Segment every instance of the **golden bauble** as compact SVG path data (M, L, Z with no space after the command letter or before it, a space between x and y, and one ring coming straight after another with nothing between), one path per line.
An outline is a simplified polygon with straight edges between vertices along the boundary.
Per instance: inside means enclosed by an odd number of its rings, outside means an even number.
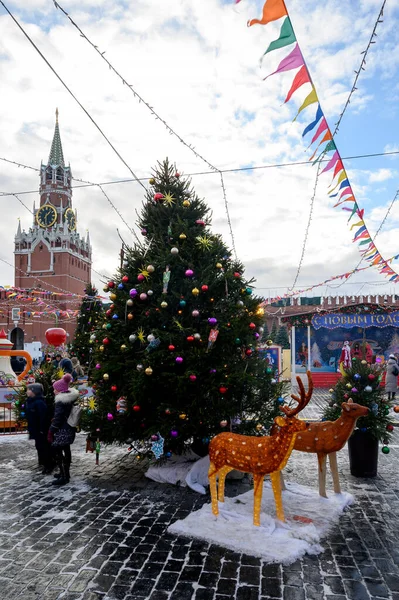
M108 286L105 286L103 289L103 291L107 293L108 291L109 293L109 289Z
M132 306L133 305L133 301L132 299L128 299L126 304L129 306Z
M103 329L107 329L107 325L105 324L103 324L102 327Z
M352 384L348 383L347 382L346 386L348 389L352 388Z
M187 236L185 235L187 234L182 233L179 235L179 239L181 240L185 240Z
M115 301L117 299L117 295L115 293L111 293L110 295L110 299L113 301Z
M185 420L187 417L187 415L183 413L179 415L179 417L181 420Z
M127 347L125 344L122 344L120 347L121 351L125 351Z
M166 308L168 305L169 304L165 301L163 301L162 303L161 301L161 306L162 308Z
M198 288L197 289L196 287L192 289L192 293L194 296L198 296L200 292Z
M109 374L105 373L103 376L103 380L108 381L109 379Z
M127 320L132 320L134 317L133 313L128 313L127 318L129 319Z
M184 200L182 204L183 204L184 207L189 207L190 205L190 201L188 200Z
M361 364L366 365L367 363L367 361L366 360L362 360L361 363Z
M223 265L219 262L217 263L216 264L216 268L221 269Z
M99 349L102 353L103 352L105 348L103 345L99 347Z
M145 369L145 374L147 375L151 375L153 374L153 370L150 366Z
M256 425L256 429L259 431L261 431L263 429L263 425L259 423Z
M149 180L149 184L152 185L156 184L155 183L155 179L154 178L150 178Z

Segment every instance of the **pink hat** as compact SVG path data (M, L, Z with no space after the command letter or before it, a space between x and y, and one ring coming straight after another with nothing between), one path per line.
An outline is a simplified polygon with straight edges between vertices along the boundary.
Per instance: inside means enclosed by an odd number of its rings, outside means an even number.
M61 378L61 379L53 383L53 387L55 392L57 393L61 393L66 392L69 390L69 385L73 378L72 378L71 374L67 373Z

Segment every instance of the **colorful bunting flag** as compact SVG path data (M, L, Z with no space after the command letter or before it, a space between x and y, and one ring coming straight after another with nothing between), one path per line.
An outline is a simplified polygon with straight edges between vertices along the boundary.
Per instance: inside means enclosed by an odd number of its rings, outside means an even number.
M283 22L280 32L279 38L271 43L263 55L261 61L266 54L274 50L282 48L295 42L296 38L290 20L288 16Z
M282 60L277 68L277 70L272 73L264 78L264 80L268 79L272 75L294 69L303 65L304 63L302 55L297 43L294 48L288 56Z
M266 0L263 8L262 19L253 19L247 23L249 27L255 24L260 24L264 25L268 23L276 20L288 14L283 0Z

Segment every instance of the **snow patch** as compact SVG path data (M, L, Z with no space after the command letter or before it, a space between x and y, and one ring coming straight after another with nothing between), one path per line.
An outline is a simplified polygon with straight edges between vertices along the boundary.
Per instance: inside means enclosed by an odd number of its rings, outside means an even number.
M306 554L318 554L322 552L321 540L339 519L344 509L354 501L353 496L347 493L335 494L328 498L321 498L317 491L295 483L287 483L287 490L283 492L283 500L286 522L282 523L274 517L275 511L274 499L270 482L265 482L264 487L261 514L261 527L253 526L253 490L234 498L225 498L225 503L219 503L219 513L217 517L212 514L211 505L207 504L197 511L169 526L168 532L185 536L197 538L226 547L232 550L263 558L267 562L289 564Z
M74 524L70 522L61 522L50 530L49 533L54 533L54 534L58 533L61 534L67 532Z
M61 520L63 521L70 518L74 516L76 511L67 511L69 510L61 511L57 511L53 509L40 516L40 519L52 519Z
M25 442L29 440L28 435L29 434L4 434L0 435L0 444L17 443Z
M18 520L16 519L18 519L20 515L16 514L8 514L1 511L0 512L0 521Z

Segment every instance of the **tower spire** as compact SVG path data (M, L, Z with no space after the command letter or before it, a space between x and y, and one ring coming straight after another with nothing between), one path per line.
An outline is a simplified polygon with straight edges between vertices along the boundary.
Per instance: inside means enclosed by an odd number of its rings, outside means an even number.
M61 141L59 128L58 117L59 113L56 107L56 120L54 134L51 148L49 157L48 164L53 165L65 167Z

